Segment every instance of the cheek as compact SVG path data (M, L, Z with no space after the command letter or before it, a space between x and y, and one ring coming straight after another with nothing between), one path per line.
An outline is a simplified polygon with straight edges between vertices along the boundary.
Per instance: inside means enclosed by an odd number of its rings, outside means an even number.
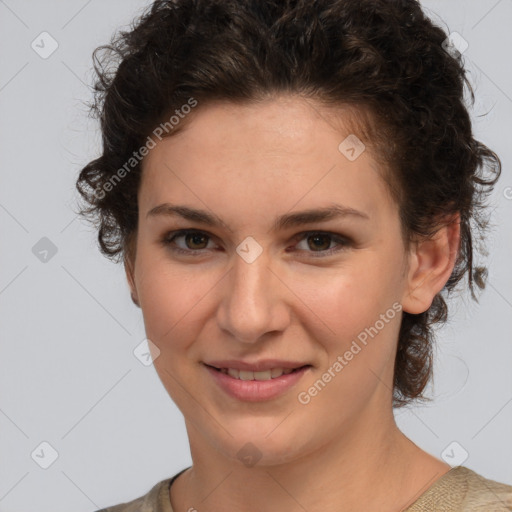
M388 298L392 293L389 288L390 284L377 276L382 275L375 266L370 270L364 266L360 268L356 267L325 271L323 275L317 274L295 282L294 291L310 310L309 317L315 317L333 338L350 334L364 328L371 320L372 324L391 304L387 305Z
M376 261L371 262L367 260L364 266L339 269L335 272L329 271L322 280L317 277L302 281L294 291L303 301L307 307L302 309L304 315L302 319L303 327L308 325L310 338L322 345L327 358L323 363L329 367L338 357L346 354L349 361L350 371L345 373L355 374L364 371L368 374L368 366L378 371L389 362L395 348L400 325L400 305L397 300L399 283L389 268L385 268ZM305 322L306 315L310 320Z
M179 348L180 344L186 344L188 339L194 339L194 325L199 329L200 323L197 316L203 309L208 293L215 284L216 280L208 278L210 274L203 272L199 275L191 271L184 272L182 268L173 265L161 258L146 258L142 255L138 262L141 278L137 287L141 303L147 337L159 347L162 352Z
M304 296L308 297L307 304L312 327L308 336L324 349L319 370L301 389L300 404L306 403L309 399L306 411L313 416L325 414L325 408L329 407L340 420L352 418L368 402L375 391L384 382L390 382L400 324L400 303L394 300L394 285L390 279L378 281L371 271L326 281L322 287L309 290L309 295L303 290Z

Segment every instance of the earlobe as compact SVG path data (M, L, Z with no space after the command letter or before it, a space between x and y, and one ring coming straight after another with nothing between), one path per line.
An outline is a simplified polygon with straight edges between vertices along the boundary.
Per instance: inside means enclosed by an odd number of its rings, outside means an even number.
M124 266L127 279L130 290L131 297L132 301L136 306L140 307L140 305L134 279L133 265L127 256L124 260Z
M460 214L457 213L449 222L439 229L437 233L430 239L416 242L410 252L409 272L407 286L402 302L403 311L413 314L420 314L427 310L431 305L436 295L442 290L452 273L458 255L460 242Z
M140 303L139 303L137 298L135 294L133 293L131 293L131 298L133 303L140 308Z

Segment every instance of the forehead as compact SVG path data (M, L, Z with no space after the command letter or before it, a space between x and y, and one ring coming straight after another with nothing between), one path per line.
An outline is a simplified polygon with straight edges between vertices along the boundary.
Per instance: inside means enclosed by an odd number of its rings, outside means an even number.
M194 149L201 152L202 148L211 153L213 145L217 152L242 150L247 154L271 153L306 154L311 154L313 149L329 145L362 128L354 126L358 116L358 109L354 107L327 108L311 100L295 95L282 95L269 99L244 103L236 103L217 101L210 102L204 105L199 104L184 120L184 130L167 139L178 141L183 148ZM328 141L325 136L328 131L331 135ZM361 139L365 137L357 133ZM201 144L198 148L198 138Z
M300 209L320 206L335 202L375 215L382 214L385 209L391 211L396 207L390 197L386 186L381 177L382 169L366 148L355 160L347 158L345 139L355 136L353 118L343 111L329 110L302 98L283 97L276 99L250 104L215 103L197 107L186 123L183 130L158 142L143 161L143 175L139 198L140 205L149 209L161 202L186 201L194 205L227 211L231 206L241 214L241 207L246 206L249 215L260 209L290 210L296 205ZM356 132L363 139L363 134Z

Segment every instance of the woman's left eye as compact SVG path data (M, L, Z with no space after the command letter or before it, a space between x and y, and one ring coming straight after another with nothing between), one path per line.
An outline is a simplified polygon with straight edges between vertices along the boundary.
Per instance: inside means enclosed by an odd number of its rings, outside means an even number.
M306 243L308 248L313 248L312 252L315 257L318 257L313 253L318 253L320 257L338 252L350 246L350 241L346 238L334 233L324 232L307 232L305 233L301 233L301 242L303 239ZM331 247L331 241L337 243L337 247Z
M326 232L312 231L297 234L293 239L301 241L296 245L298 247L304 240L308 248L313 250L303 249L298 249L305 252L310 252L313 257L323 257L340 251L351 245L350 240L337 234ZM204 251L208 249L208 241L212 238L209 234L203 231L188 229L190 230L181 230L167 233L162 240L162 244L168 247L174 252L181 254L194 255L202 255ZM185 247L180 247L175 241L182 238L185 240ZM337 245L337 247L330 247L333 240ZM197 247L197 245L207 245L204 247Z

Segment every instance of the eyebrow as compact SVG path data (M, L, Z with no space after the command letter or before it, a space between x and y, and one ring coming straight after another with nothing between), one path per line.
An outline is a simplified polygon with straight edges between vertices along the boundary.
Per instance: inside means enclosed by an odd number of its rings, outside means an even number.
M326 207L285 214L276 219L271 231L277 231L292 227L326 221L339 218L350 217L358 219L370 220L370 217L365 213L350 207L343 206L338 204L333 204ZM167 216L179 216L187 220L200 223L214 227L217 226L226 226L222 219L216 215L207 211L179 205L174 205L167 203L163 203L149 210L146 217Z

